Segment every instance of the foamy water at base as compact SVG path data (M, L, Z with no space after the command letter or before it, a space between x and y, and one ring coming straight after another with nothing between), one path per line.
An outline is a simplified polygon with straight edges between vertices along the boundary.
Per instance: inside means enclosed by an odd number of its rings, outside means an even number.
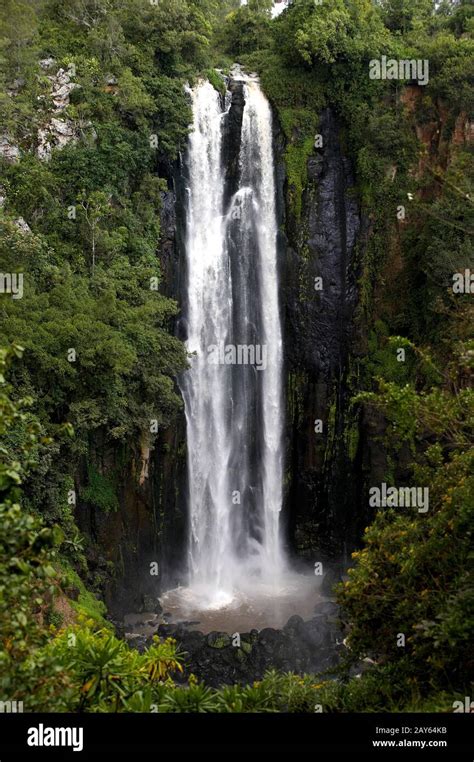
M170 614L173 622L186 621L194 623L188 627L205 633L216 630L229 633L242 632L269 627L277 629L283 627L291 616L298 614L304 619L311 619L316 603L321 599L318 580L313 576L293 575L287 577L282 585L278 586L260 584L256 581L250 590L222 591L215 592L203 587L179 587L168 591L159 598L164 611Z

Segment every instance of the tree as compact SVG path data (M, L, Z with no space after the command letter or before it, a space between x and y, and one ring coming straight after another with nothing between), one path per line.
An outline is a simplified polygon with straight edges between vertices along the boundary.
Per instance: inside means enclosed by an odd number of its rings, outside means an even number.
M64 16L75 23L89 30L94 29L106 16L111 9L111 5L110 0L70 0L64 7Z
M39 54L37 28L39 11L43 0L3 0L0 9L0 120L3 132L11 139L19 137L24 138L31 128L39 90L36 75Z
M2 51L0 61L0 69L7 78L7 82L11 86L11 79L20 77L24 78L26 74L31 67L38 53L36 42L38 16L43 0L4 0L0 9L0 51Z
M82 212L82 216L88 231L88 236L90 240L91 252L91 262L92 274L94 274L96 262L97 246L101 232L100 223L110 212L110 195L101 191L95 191L88 196L81 194L79 201L79 206Z
M233 55L238 56L268 47L271 41L270 32L270 13L271 3L255 0L229 13L225 20L222 31L217 34L219 42L223 47L225 51Z
M419 0L415 3L410 0L381 0L382 15L385 25L392 31L400 31L404 33L408 32L418 22L426 23L434 11L435 7L433 0Z
M25 512L20 504L21 486L34 460L33 456L38 444L40 428L39 422L27 412L32 403L32 399L13 400L11 387L4 376L13 358L21 358L23 351L21 347L14 345L8 349L0 348L0 437L3 442L15 433L15 460L4 445L0 448L0 689L3 700L22 701L30 711L39 706L45 707L54 698L60 704L67 696L67 680L59 664L41 652L48 639L47 630L40 624L42 611L56 591L55 550L62 540L63 535L59 527L45 528L39 519Z

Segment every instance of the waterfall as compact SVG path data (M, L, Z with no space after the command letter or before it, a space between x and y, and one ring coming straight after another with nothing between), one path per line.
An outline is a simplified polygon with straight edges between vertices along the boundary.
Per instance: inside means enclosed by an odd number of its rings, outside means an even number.
M283 409L282 392L282 337L278 295L277 250L277 220L276 213L272 129L272 116L269 104L256 82L249 82L245 87L245 106L243 118L241 155L242 181L253 189L252 202L257 240L258 256L257 260L261 314L260 329L264 344L267 348L267 367L262 376L261 401L262 412L263 442L261 465L263 512L263 539L262 548L265 572L277 579L282 568L281 546L279 532L279 514L281 509L283 472L282 455Z
M222 98L208 82L199 83L191 92L194 119L187 159L189 178L187 190L186 231L187 286L184 313L188 330L187 345L191 366L180 379L187 424L190 586L204 596L210 606L226 605L236 592L256 584L277 585L284 567L279 525L282 501L283 455L282 334L278 300L277 231L271 109L257 81L242 76L244 99L237 188L230 199L226 198L224 156L225 125L230 113L231 93Z

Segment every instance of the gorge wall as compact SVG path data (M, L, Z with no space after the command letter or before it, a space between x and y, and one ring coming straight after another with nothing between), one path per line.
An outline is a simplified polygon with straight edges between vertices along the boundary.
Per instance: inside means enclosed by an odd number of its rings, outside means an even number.
M289 552L309 562L341 560L354 543L362 520L352 508L358 503L355 457L351 461L345 430L348 415L346 381L353 330L353 318L357 300L355 261L355 246L360 226L359 212L352 193L354 182L350 161L341 150L339 127L331 110L327 108L321 116L322 147L308 160L308 182L303 199L301 219L296 221L288 209L283 137L275 116L274 123L278 214L280 223L278 247L281 307L284 325L285 381L287 405L286 440L286 466L284 516ZM156 446L150 454L150 477L158 535L161 564L160 588L172 587L182 580L180 565L186 533L186 438L184 415L180 415L174 426L160 433ZM187 175L185 155L169 177L170 189L163 196L162 225L163 235L159 253L164 292L181 303L186 281L186 267L184 255L184 198ZM237 184L240 135L244 103L242 82L229 81L232 98L225 139L226 191L229 198ZM178 319L175 331L183 339L182 325ZM322 290L315 289L316 278L322 278ZM322 421L322 432L317 432L316 420Z
M341 127L330 107L320 114L321 147L315 147L307 163L307 180L298 219L290 203L284 157L285 141L275 113L274 120L274 142L279 233L278 250L285 355L284 359L286 408L286 463L283 516L289 553L309 566L322 560L325 570L324 590L328 592L349 562L351 551L359 544L364 528L371 520L366 488L383 480L389 467L383 441L386 423L373 407L361 404L355 412L348 402L358 387L353 368L367 353L368 327L360 317L357 285L370 232L370 221L360 217L351 158L342 147ZM144 605L144 596L155 596L183 581L182 560L187 534L186 498L187 484L185 419L183 410L172 425L159 433L153 449L133 444L125 455L111 451L102 465L106 471L114 470L120 461L119 511L107 515L86 505L78 512L80 527L102 551L91 551L87 559L93 576L98 579L109 606L118 611L137 610ZM161 240L158 253L164 293L182 304L186 280L184 249L186 174L186 156L173 165L160 166L160 175L168 179L168 190L162 193ZM244 102L241 82L229 82L232 99L225 139L226 194L229 199L237 184L240 135ZM402 449L394 465L396 478L403 481L410 455ZM384 280L397 276L390 271L396 259L396 241L388 240L390 250ZM432 146L431 134L438 135L434 126L425 141L433 161L447 152ZM159 561L160 577L149 577L149 562ZM179 338L186 338L179 317L174 328ZM458 129L452 136L453 145L462 139Z
M341 148L340 128L330 107L321 113L320 128L322 147L316 148L308 161L308 179L302 201L301 217L297 220L289 205L284 158L284 137L274 116L274 141L279 229L278 252L284 340L284 376L287 405L285 437L286 455L283 519L289 554L308 564L324 561L328 593L355 544L367 518L361 504L361 476L357 477L360 451L346 436L350 426L358 441L357 422L350 420L347 386L357 301L356 243L362 226L354 192L352 164ZM187 532L186 500L187 484L185 411L180 412L173 426L161 431L151 451L145 446L130 448L122 475L118 513L99 517L97 512L81 511L81 528L98 539L105 550L101 558L89 557L89 565L100 573L110 561L116 569L111 582L106 583L106 601L117 612L142 609L147 596L157 596L160 592L183 581L183 556ZM160 174L168 178L168 190L162 193L161 240L158 253L164 293L182 304L186 280L184 248L187 168L185 155L173 166L160 167ZM229 81L232 98L225 138L226 196L233 194L237 183L240 136L244 103L242 82ZM152 560L159 563L159 577L150 577L149 565ZM176 334L184 339L184 328L178 317L175 327Z

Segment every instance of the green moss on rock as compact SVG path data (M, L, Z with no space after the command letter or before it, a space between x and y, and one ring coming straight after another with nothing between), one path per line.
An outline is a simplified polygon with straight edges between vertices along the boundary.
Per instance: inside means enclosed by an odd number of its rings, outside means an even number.
M226 633L222 632L211 632L207 637L207 644L212 648L218 649L222 649L231 645L231 640L230 636Z

